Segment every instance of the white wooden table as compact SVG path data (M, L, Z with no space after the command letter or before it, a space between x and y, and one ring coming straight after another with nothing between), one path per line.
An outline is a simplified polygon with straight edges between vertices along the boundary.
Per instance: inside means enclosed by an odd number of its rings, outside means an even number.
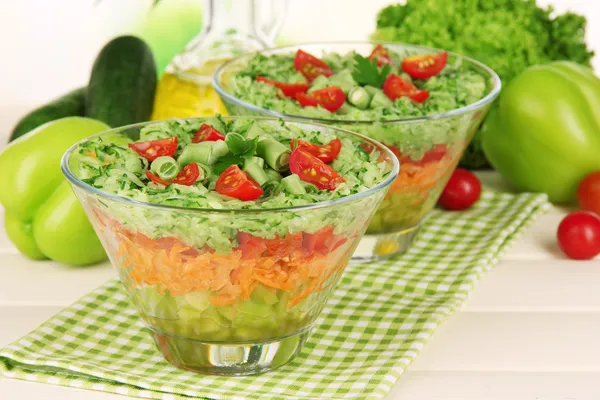
M485 277L463 309L451 317L441 326L416 360L402 377L388 398L397 400L600 400L600 260L578 262L566 260L555 246L555 230L565 210L554 209L538 219L493 271ZM0 347L22 336L114 275L108 263L87 268L70 268L51 262L33 262L21 257L0 229ZM100 400L124 398L120 396L15 380L0 379L0 399L5 400ZM21 108L0 109L0 128L2 143ZM496 174L480 174L486 185L497 188L504 187Z

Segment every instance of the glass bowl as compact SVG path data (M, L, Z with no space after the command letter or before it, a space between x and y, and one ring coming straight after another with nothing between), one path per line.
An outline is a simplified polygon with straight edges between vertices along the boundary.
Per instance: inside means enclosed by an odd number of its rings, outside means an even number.
M485 97L464 107L424 117L412 117L390 120L344 120L345 116L332 114L330 119L285 114L249 103L234 96L231 92L231 77L246 66L248 62L256 53L247 53L222 65L213 76L213 86L221 97L230 115L269 115L306 122L315 122L343 128L372 138L388 146L400 159L400 174L393 184L373 219L353 258L359 260L385 258L403 253L408 249L424 220L435 206L442 191L475 133L478 129L494 99L498 96L501 86L500 78L492 69L475 60L453 53L448 53L448 64L460 62L483 76L486 83ZM346 42L312 43L270 49L258 52L267 56L278 54L292 54L301 49L319 57L325 52L347 53L353 50L367 57L378 43L402 55L425 54L441 51L437 49L412 45L372 41L374 42ZM422 146L417 150L413 144L415 137L422 138L422 142L429 146L429 150L424 152Z
M169 362L182 368L208 374L245 375L260 373L286 364L300 351L313 325L350 259L376 210L398 173L398 162L388 149L367 137L324 125L284 122L311 131L334 131L338 138L348 137L357 145L371 146L378 151L381 162L388 163L389 175L377 185L360 193L329 201L287 208L269 209L196 209L146 203L98 190L76 176L73 153L85 145L89 138L73 146L63 157L61 167L88 216L135 307L148 328L158 348ZM96 135L103 137L125 135L135 140L147 122L115 129ZM268 124L281 124L282 120L273 118L257 118ZM224 117L229 121L237 117Z

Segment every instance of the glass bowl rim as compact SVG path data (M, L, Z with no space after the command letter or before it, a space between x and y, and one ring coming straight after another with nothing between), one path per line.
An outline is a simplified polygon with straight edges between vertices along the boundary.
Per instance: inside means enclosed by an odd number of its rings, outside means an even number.
M190 213L250 214L261 214L273 212L291 212L322 209L362 200L390 186L399 174L399 162L391 150L379 142L361 134L329 125L278 118L270 116L221 116L226 120L230 119L249 118L254 120L273 121L282 121L286 123L304 124L336 131L359 138L375 146L379 151L383 151L392 162L392 168L388 176L380 183L364 191L339 198L298 206L259 209L226 208L222 209L204 208L191 208L150 203L121 196L98 189L84 182L73 173L69 166L69 158L78 146L97 137L111 133L118 133L128 129L146 126L153 123L158 123L175 120L203 120L211 117L172 118L165 120L147 121L123 126L103 131L85 138L72 145L63 155L60 162L62 172L69 182L87 192L119 203L165 211L176 211Z
M253 112L291 120L316 122L324 124L357 125L380 123L381 124L408 124L443 119L464 114L481 108L491 103L500 93L502 86L501 79L495 71L483 63L472 58L458 53L447 51L448 54L459 58L477 66L488 73L494 84L492 90L482 98L468 105L445 112L416 117L385 120L353 120L331 119L288 114L260 107L240 99L228 93L219 82L219 78L229 66L243 59L256 54L268 54L280 51L297 49L303 46L344 45L363 45L368 44L375 45L380 44L384 46L398 46L432 52L441 52L446 50L400 42L378 41L329 41L300 43L292 45L274 47L242 54L222 64L214 73L212 77L212 85L214 89L223 99Z

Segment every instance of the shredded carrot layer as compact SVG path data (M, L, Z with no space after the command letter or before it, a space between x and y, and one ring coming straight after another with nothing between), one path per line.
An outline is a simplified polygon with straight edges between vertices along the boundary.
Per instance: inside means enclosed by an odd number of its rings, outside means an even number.
M309 254L302 249L302 234L291 239L280 239L276 242L266 241L267 253L254 257L244 257L241 249L234 249L230 254L219 254L208 248L201 251L186 245L174 237L151 239L140 233L133 233L122 228L117 229L117 234L121 240L117 255L121 263L120 267L125 269L132 280L138 284L156 285L161 293L168 290L173 297L188 293L209 291L212 295L209 301L216 306L225 306L249 299L252 292L259 283L271 288L292 292L287 308L292 307L313 293L323 290L330 277L337 272L341 272L351 256L349 242L345 243L326 255L316 252Z
M431 162L421 166L420 165L406 164L401 166L399 176L392 184L388 193L414 191L426 193L430 189L438 183L442 176L443 176L451 171L455 162L450 156L446 155L440 160L436 162Z

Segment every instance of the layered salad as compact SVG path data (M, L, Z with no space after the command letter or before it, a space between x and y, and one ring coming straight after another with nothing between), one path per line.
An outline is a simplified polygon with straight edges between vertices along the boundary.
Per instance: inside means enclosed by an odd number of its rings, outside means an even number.
M205 341L226 342L267 340L288 335L308 328L320 311L327 291L337 280L385 193L381 188L393 170L391 159L360 137L329 128L302 129L307 125L248 118L216 118L164 121L149 124L131 134L109 132L79 144L70 158L70 168L83 182L108 195L92 198L83 204L95 215L92 221L140 312L150 328L165 334Z

